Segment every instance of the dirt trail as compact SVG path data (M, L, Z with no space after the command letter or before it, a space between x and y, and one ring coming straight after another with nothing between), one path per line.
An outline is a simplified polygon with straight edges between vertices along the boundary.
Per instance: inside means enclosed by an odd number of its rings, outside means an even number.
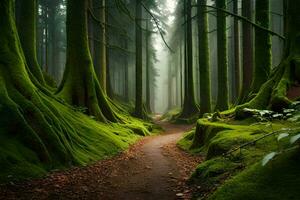
M13 183L5 186L0 186L0 199L100 199L133 200L137 199L146 200L161 200L184 199L189 199L190 195L190 189L185 185L185 181L197 164L201 161L200 157L192 156L180 150L176 147L176 143L182 134L192 127L181 125L176 125L165 123L157 122L163 127L165 131L162 135L146 137L136 144L132 146L129 150L116 157L96 163L94 165L82 168L77 168L62 172L56 172L43 179L35 180L24 183L17 184Z

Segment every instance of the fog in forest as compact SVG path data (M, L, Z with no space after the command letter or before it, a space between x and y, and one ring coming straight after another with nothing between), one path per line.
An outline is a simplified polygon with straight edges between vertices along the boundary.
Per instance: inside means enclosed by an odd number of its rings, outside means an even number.
M117 199L165 200L178 199L245 200L268 199L277 200L300 199L300 42L300 0L0 0L0 199Z

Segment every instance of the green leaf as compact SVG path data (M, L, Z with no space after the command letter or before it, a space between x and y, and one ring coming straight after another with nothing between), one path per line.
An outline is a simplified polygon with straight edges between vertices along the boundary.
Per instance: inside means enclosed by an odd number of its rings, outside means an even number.
M300 138L300 134L298 134L296 135L292 137L291 136L290 143L293 144L299 140Z
M284 138L288 137L290 135L287 133L283 133L279 135L277 139L279 141Z
M295 112L295 109L285 109L284 108L283 113L288 114L286 113L291 113Z
M262 162L262 166L264 166L275 157L278 153L277 152L273 152L268 154L263 158Z

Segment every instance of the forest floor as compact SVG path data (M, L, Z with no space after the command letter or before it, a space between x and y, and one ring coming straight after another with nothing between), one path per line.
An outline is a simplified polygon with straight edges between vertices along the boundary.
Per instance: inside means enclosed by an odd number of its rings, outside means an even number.
M119 155L109 159L100 161L92 165L86 167L74 168L67 171L58 172L54 172L43 178L20 183L12 183L0 186L0 199L66 199L80 199L131 200L142 199L140 200L155 199L163 200L182 199L190 199L192 190L186 183L186 181L197 165L202 161L202 157L191 155L179 149L176 145L177 142L185 131L189 130L192 126L182 125L176 125L156 120L156 123L164 129L163 133L159 135L146 137L142 139L127 150Z

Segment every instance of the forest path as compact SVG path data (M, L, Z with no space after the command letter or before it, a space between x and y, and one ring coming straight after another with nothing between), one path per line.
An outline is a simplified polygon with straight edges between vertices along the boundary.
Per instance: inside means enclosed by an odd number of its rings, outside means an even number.
M81 168L77 168L62 172L55 172L43 179L35 180L26 183L16 184L11 184L0 188L0 199L30 199L77 199L134 200L138 199L143 200L159 200L190 199L190 190L185 183L188 177L201 160L202 157L192 156L184 152L177 147L176 143L183 133L191 128L191 126L183 125L176 125L164 122L158 121L156 122L165 130L161 135L145 137L133 146L127 151L113 158L97 162L93 165Z

